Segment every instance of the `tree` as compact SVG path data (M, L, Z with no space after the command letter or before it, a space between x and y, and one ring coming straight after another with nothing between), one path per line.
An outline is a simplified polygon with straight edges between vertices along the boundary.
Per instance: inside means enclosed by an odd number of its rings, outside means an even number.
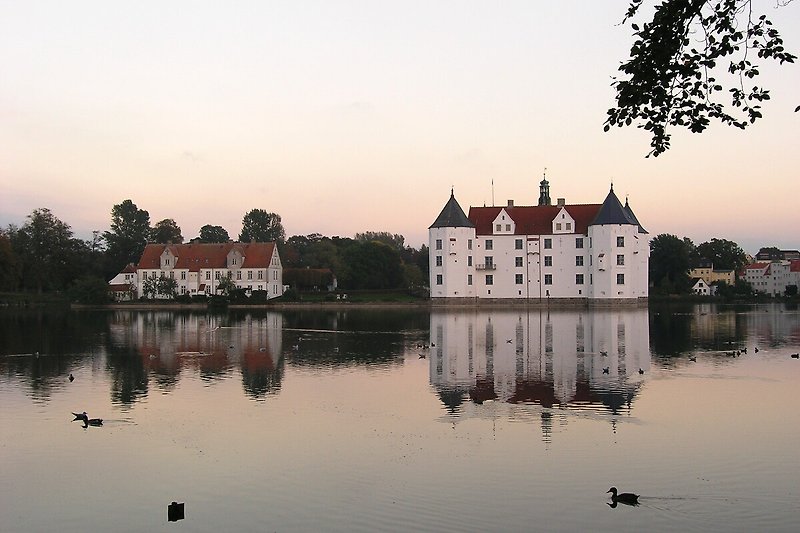
M283 242L285 237L285 232L281 223L281 219L280 215L260 209L253 209L244 216L242 223L243 227L239 237L239 242Z
M759 59L775 60L781 64L794 62L795 56L784 49L782 38L765 14L757 15L753 12L752 0L666 0L655 6L652 20L640 26L632 21L642 6L645 0L632 0L622 23L630 22L635 36L629 59L620 65L623 78L614 78L612 85L616 91L616 106L608 110L604 128L628 126L634 123L651 133L651 150L648 155L658 156L670 147L669 126L684 127L695 133L703 132L713 120L743 129L762 117L760 103L770 99L769 91L756 85L749 85L759 74L759 67L752 62L754 52ZM729 94L731 109L718 100L724 90ZM731 77L729 81L718 79L719 75Z
M736 243L728 240L712 238L711 241L702 243L697 246L697 253L699 257L711 261L715 269L726 270L733 270L737 272L747 263L746 254Z
M393 234L389 232L373 232L370 231L362 233L355 233L355 241L377 241L382 242L402 252L404 249L404 236L400 234Z
M199 240L203 243L225 243L231 240L228 233L222 226L209 225L205 225L200 228Z
M158 278L156 285L157 293L165 296L171 299L175 298L177 294L177 290L178 284L174 278L170 277L163 276Z
M149 213L138 208L130 199L114 206L111 212L112 216L111 231L104 232L104 237L107 244L107 253L112 271L120 272L128 263L138 263L151 233Z
M68 291L71 300L76 303L91 304L103 304L108 303L111 299L109 292L109 285L101 278L93 276L78 278Z
M9 233L17 230L11 226L7 232L0 231L0 291L15 291L19 285L20 276L19 267L19 260L12 247L11 240Z
M177 224L174 219L165 219L156 223L152 229L151 235L153 243L166 244L170 243L175 244L180 244L183 242L183 238L180 227Z
M650 282L663 293L678 293L687 292L691 286L688 272L690 265L691 242L687 239L681 239L674 235L668 234L659 234L650 243Z
M16 233L12 241L16 254L20 258L23 287L33 288L39 293L46 289L63 289L72 278L70 274L74 272L71 268L84 243L78 239L74 239L71 227L60 220L47 208L36 209L27 217L27 221Z
M237 289L237 285L230 277L224 276L218 281L216 291L224 296L228 296Z
M402 263L399 252L392 247L382 242L376 241L361 242L355 241L343 251L343 260L349 267L348 271L342 277L342 286L349 289L392 289L402 287L404 281Z

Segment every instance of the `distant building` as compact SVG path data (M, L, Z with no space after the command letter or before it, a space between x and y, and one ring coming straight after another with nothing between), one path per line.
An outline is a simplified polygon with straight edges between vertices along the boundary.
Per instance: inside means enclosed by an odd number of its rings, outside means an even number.
M713 263L707 260L703 260L698 267L690 270L689 274L691 278L702 278L705 282L706 285L713 285L723 281L730 286L735 285L735 271L730 269L716 269L713 267Z
M709 284L705 282L703 278L698 278L696 277L692 279L692 293L699 295L711 295L711 290Z
M109 282L111 296L114 301L126 301L134 299L137 293L137 279L136 266L130 263L118 274Z
M109 283L112 293L120 292L121 285L134 285L131 297L142 297L147 280L165 277L176 280L178 295L217 294L221 280L225 278L232 280L236 286L250 294L254 291L264 291L269 299L283 295L282 265L275 243L240 243L236 242L220 243L193 243L187 244L147 244L137 266L129 265ZM166 295L155 295L159 298L166 298Z
M741 277L750 284L754 291L772 296L781 296L785 294L788 286L800 287L800 258L799 260L785 261L759 262L748 265L744 267Z
M756 255L755 260L760 262L769 261L783 261L800 260L800 251L796 250L777 250L774 248L765 247L760 249Z
M648 298L649 237L627 202L622 206L612 187L602 204L567 204L563 198L551 206L548 180L540 182L539 203L535 206L516 206L512 199L505 206L471 207L467 216L452 194L429 230L431 299L512 299L525 300L555 298L566 299L631 301Z

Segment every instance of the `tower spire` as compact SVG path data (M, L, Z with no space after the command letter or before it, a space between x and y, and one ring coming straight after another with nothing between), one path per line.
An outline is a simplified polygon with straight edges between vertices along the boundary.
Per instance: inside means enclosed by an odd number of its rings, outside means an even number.
M546 166L543 173L543 179L540 183L540 195L538 203L539 206L547 205L551 205L551 201L549 191L549 183L546 178Z

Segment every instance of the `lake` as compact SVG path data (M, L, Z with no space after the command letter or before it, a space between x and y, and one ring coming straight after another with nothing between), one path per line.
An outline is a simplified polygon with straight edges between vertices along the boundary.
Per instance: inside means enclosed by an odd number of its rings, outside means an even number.
M160 531L364 531L798 531L800 525L800 361L790 355L800 351L800 310L786 305L723 306L710 304L658 306L648 308L587 310L567 309L372 310L368 309L203 312L0 309L0 530L13 532ZM640 494L639 506L612 505L608 488ZM184 503L184 519L168 522L168 504ZM104 422L86 427L71 414L85 411Z

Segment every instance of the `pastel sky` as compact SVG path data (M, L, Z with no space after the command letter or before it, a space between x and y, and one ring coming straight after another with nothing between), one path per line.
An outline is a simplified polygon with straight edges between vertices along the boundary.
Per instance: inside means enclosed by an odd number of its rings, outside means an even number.
M800 112L800 64L778 69L762 61L762 84L773 91L762 121L745 131L714 125L703 136L675 131L672 149L658 158L645 158L650 143L645 131L629 128L602 132L606 109L614 104L611 78L632 44L630 27L618 26L629 0L579 1L285 1L221 2L199 1L77 2L0 0L0 226L21 225L34 209L48 207L82 238L109 228L111 207L127 198L150 212L151 222L173 217L188 240L205 224L221 225L236 238L244 213L256 207L281 214L287 236L313 233L346 236L365 231L400 232L413 247L427 241L427 229L448 199L451 186L465 211L471 205L535 204L545 166L553 197L572 203L600 203L612 182L621 200L627 195L639 219L651 234L671 233L700 242L716 237L734 240L751 254L764 244L798 249L800 220ZM776 9L774 0L755 0L784 34L786 47L800 56L800 4Z

